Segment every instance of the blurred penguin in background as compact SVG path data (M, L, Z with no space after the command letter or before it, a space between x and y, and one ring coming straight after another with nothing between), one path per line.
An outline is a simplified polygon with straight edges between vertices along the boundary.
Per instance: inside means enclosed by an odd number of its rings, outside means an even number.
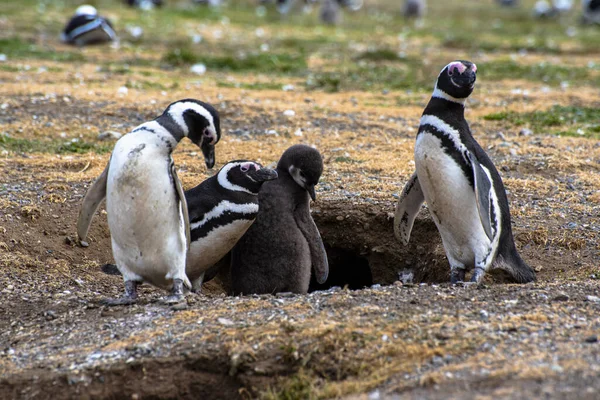
M322 4L319 13L320 19L324 24L331 25L336 25L340 23L342 17L341 14L340 6L336 0L322 0Z
M502 6L507 7L513 7L518 5L518 0L496 0L497 3Z
M125 0L127 4L131 7L135 7L139 8L143 10L150 10L156 7L162 7L164 1L160 0Z
M547 0L540 0L535 3L533 10L534 17L539 18L554 18L559 16L565 14L571 10L573 4L572 0L553 0L551 5Z
M221 6L222 2L221 0L193 0L193 3L198 5L214 7L218 7Z
M582 22L586 24L600 24L600 0L582 0L583 11L582 18Z
M402 13L405 18L421 18L425 15L426 9L426 0L405 0L402 10Z
M96 8L90 5L82 5L76 9L75 14L69 21L61 35L61 40L66 43L81 46L110 42L116 40L117 36L110 22L105 18L98 15Z

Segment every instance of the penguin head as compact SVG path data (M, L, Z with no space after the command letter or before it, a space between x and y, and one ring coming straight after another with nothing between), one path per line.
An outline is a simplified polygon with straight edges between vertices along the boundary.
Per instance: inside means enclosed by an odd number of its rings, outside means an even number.
M215 163L215 152L214 148L216 144L220 139L221 135L220 120L218 112L210 104L194 99L185 99L172 103L165 112L169 114L183 131L185 137L186 136L202 150L207 168L212 168Z
M472 93L476 79L476 74L477 68L475 64L468 61L459 60L457 61L453 61L443 68L438 77L436 85L436 91L443 93L444 97L448 96L458 101L464 101Z
M306 145L294 145L287 149L283 154L279 161L277 168L280 171L284 171L288 173L298 185L306 190L314 201L316 199L315 186L318 182L323 171L323 160L318 150Z
M88 15L92 16L96 16L97 15L97 11L95 7L90 5L82 5L77 8L75 12L75 16Z
M278 178L277 171L264 167L259 163L247 160L236 160L228 163L219 170L217 177L219 184L226 189L234 191L241 191L257 195L261 187L264 182Z

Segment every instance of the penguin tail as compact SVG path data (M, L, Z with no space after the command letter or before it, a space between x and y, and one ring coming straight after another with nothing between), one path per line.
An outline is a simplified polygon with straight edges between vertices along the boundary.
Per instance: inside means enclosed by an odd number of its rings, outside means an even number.
M499 254L495 263L495 267L503 270L507 272L515 283L527 283L536 281L536 275L534 269L523 260L515 248L513 251L508 254Z
M119 270L116 264L111 264L107 263L107 264L102 265L101 269L105 274L112 275L122 275L122 274Z

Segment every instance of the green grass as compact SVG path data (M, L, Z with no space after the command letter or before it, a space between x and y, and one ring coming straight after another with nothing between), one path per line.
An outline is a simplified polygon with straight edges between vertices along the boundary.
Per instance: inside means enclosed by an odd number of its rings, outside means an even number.
M478 71L478 78L488 81L507 79L513 80L519 79L548 84L549 85L559 85L564 82L595 85L600 84L600 78L591 74L589 68L559 65L548 63L541 63L529 65L523 65L511 60L499 60L492 62L477 63Z
M55 48L41 46L27 41L20 38L13 37L0 39L0 52L6 54L9 60L16 59L22 60L25 59L32 59L47 60L65 62L84 61L85 57L81 53L68 51L64 52L58 52Z
M34 139L29 139L15 138L5 135L0 135L0 148L9 151L20 153L42 153L65 154L79 154L92 152L101 154L111 152L113 145L105 145L78 140L76 141L59 141L57 140L45 141Z
M179 48L167 52L163 57L162 61L173 66L184 66L196 63L201 63L205 64L208 70L239 72L252 71L266 73L279 73L283 74L298 73L306 71L308 67L305 58L298 54L278 53L280 54L268 53L259 53L243 55L213 55L209 56L197 53L188 48Z
M505 111L489 114L483 117L487 121L503 121L518 126L527 126L536 133L554 133L565 136L587 137L600 138L600 109L592 107L584 107L555 105L549 109L544 111L537 111L522 113L511 111ZM562 130L556 130L559 126Z

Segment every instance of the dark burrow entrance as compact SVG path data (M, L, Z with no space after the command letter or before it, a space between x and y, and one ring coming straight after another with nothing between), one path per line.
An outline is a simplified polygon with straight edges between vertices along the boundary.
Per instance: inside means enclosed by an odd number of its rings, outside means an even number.
M329 265L329 276L325 283L319 284L312 276L309 288L309 292L320 290L325 290L336 286L353 290L360 289L373 285L373 278L368 259L359 255L354 252L340 248L336 248L326 244L325 247L328 257Z

